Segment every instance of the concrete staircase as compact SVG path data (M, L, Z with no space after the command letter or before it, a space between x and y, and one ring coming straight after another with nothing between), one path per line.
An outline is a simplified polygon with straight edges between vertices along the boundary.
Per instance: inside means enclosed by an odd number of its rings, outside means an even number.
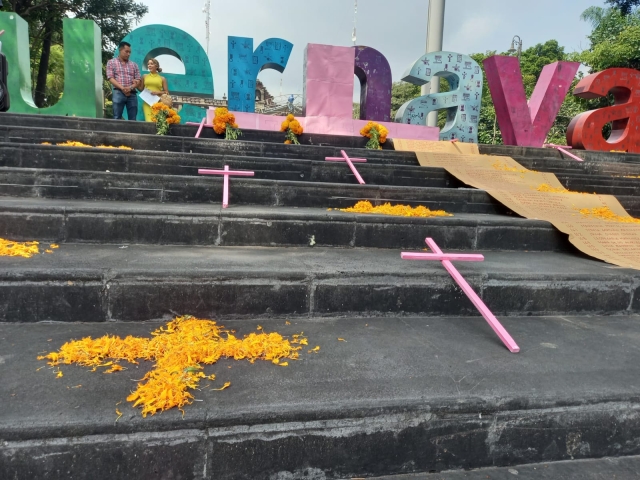
M170 137L156 137L152 124L5 114L0 115L0 237L60 243L60 250L30 259L0 258L0 472L3 478L213 478L250 479L347 478L640 454L640 322L640 272L608 265L581 254L548 223L518 218L484 192L466 187L440 169L419 167L415 155L403 152L362 150L364 139L303 134L301 146L282 145L281 134L246 131L242 141L225 142L206 129L202 139L194 139L195 127L175 126ZM73 338L110 334L148 336L160 321L185 313L217 320L244 335L259 325L288 335L303 330L322 351L288 368L221 362L210 371L228 375L233 387L223 392L201 391L184 415L171 411L145 420L123 403L124 416L115 424L115 404L124 399L142 373L103 375L68 366L63 379L55 379L34 357ZM528 168L555 173L568 189L616 195L631 214L640 217L640 179L623 177L640 175L640 156L583 151L584 163L563 159L556 150L481 146L481 153L512 156ZM511 356L439 264L401 261L401 250L421 250L428 235L445 250L483 252L486 262L457 266L522 347L521 354ZM356 215L335 211L363 199L447 209L454 217L427 219ZM224 167L256 171L255 179L231 179L230 209L221 210L222 180L197 175L197 169ZM340 149L369 161L358 168L368 185L359 186L346 166L323 161ZM133 147L132 151L42 145L66 141Z

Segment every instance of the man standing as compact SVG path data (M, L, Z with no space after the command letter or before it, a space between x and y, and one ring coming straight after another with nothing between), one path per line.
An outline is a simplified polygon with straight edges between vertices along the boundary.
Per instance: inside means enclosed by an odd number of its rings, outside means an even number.
M107 79L113 86L112 98L114 119L121 119L126 105L128 118L135 121L138 113L138 103L136 90L140 83L141 78L139 68L137 64L129 60L131 53L131 44L122 41L119 45L119 56L108 61L106 69Z

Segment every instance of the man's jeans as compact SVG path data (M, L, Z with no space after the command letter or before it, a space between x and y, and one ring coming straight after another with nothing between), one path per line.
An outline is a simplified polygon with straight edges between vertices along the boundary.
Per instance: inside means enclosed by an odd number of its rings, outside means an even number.
M125 106L127 110L128 120L134 120L135 122L138 112L138 98L135 92L132 92L128 98L121 90L114 89L112 95L114 119L121 119Z

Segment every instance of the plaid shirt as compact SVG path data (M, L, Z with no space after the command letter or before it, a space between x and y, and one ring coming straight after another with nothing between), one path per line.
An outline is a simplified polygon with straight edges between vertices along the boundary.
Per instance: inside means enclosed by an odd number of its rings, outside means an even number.
M139 68L136 63L131 61L123 62L117 57L108 61L106 69L107 80L114 78L122 87L129 87L137 80L141 78Z

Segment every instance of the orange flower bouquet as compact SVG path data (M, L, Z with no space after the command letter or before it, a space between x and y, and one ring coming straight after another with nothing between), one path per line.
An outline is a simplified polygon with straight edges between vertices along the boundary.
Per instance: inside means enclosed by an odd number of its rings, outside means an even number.
M242 134L241 130L236 122L234 114L230 113L227 108L222 107L215 110L215 116L213 126L215 133L220 135L224 133L227 140L237 140Z
M152 120L155 121L158 135L167 135L169 132L170 125L175 124L180 124L181 118L176 111L161 102L158 102L151 107L152 113Z
M387 139L388 131L385 127L377 123L369 122L361 131L361 135L370 139L367 143L366 146L367 149L382 149L381 144L385 143Z
M286 133L286 137L285 144L294 144L299 145L300 143L297 137L303 133L303 128L297 119L296 120L293 114L289 114L286 119L281 125L281 131Z

